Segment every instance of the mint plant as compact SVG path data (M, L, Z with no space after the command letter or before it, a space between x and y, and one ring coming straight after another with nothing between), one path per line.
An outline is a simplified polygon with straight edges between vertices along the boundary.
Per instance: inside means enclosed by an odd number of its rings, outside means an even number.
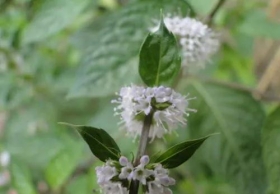
M114 140L105 130L92 127L70 125L76 129L89 146L93 154L102 161L104 165L96 168L97 181L103 194L137 194L140 186L144 194L168 194L172 192L169 186L175 185L176 180L169 176L169 169L177 167L186 162L209 136L199 139L183 142L172 147L152 159L147 153L147 144L152 143L155 138L162 138L167 134L172 134L180 125L185 127L187 122L186 118L190 112L195 112L196 110L189 108L189 100L193 98L178 93L170 87L167 86L173 84L181 67L181 52L184 58L188 58L185 51L187 47L189 53L193 53L193 56L198 56L201 52L206 52L204 58L209 54L209 50L202 48L209 46L207 37L202 37L203 33L207 33L209 29L192 19L183 19L182 22L167 20L169 29L167 27L163 18L162 18L158 27L148 34L140 50L139 59L139 74L146 86L141 86L133 85L120 88L117 99L111 101L117 104L115 114L120 116L122 126L126 131L128 136L135 140L139 143L137 151L131 162L127 157L122 155L121 151L117 144ZM182 49L180 48L175 36L170 28L175 29L175 34L179 34L176 29L185 35L183 39L180 40ZM195 37L189 35L195 29L202 33L194 34ZM184 28L189 21L195 24L189 28ZM184 44L181 43L188 37L188 43ZM199 48L190 49L192 45Z

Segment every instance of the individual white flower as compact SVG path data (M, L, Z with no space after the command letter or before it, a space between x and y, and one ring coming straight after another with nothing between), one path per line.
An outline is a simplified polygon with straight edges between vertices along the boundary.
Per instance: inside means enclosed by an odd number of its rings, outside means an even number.
M103 166L96 168L97 177L97 181L103 194L128 194L128 188L123 185L128 185L129 182L133 180L138 180L146 189L146 194L172 194L172 191L168 187L175 184L175 180L169 176L168 170L164 168L161 164L149 164L150 160L149 155L145 155L140 158L138 166L134 167L131 163L126 157L122 156L119 158L119 162L110 160L106 162Z
M149 163L149 157L147 155L143 155L145 156L142 156L140 160L140 164L136 167L133 173L133 179L135 180L139 180L140 183L144 185L146 185L147 181L147 178L151 176L152 174L153 176L153 170L151 170L144 167Z
M3 167L7 167L9 165L10 161L10 153L6 151L3 151L0 155L0 165Z
M131 161L130 163L127 158L123 156L121 156L119 160L120 165L124 167L121 168L121 174L120 172L119 177L120 179L124 179L131 180L133 177L133 172L134 168L132 164L131 165Z
M176 36L179 38L179 42L182 49L182 65L185 66L196 64L203 67L206 62L210 61L210 57L218 51L220 44L218 38L218 34L215 32L205 24L195 19L188 17L183 18L178 16L173 17L169 16L164 18L164 22L168 30L172 32ZM154 32L158 29L159 25L149 30Z
M124 87L120 90L119 95L120 97L116 100L111 101L119 104L115 109L117 115L121 115L122 120L128 135L136 137L140 136L142 129L145 116L150 114L153 110L153 118L152 123L149 134L151 141L156 137L161 139L165 133L170 133L176 129L180 125L186 125L186 120L185 116L188 116L187 110L192 110L188 108L188 97L175 92L174 90L168 87L158 86L160 87L150 87L146 88L139 86L135 86L133 85L129 87Z
M103 194L128 194L128 192L127 188L123 187L119 182L108 182L108 183L102 186L101 189L103 192Z
M108 183L112 178L118 174L117 171L117 170L114 166L110 166L109 162L106 162L106 164L100 167L96 167L97 181L99 185L100 183L100 185Z

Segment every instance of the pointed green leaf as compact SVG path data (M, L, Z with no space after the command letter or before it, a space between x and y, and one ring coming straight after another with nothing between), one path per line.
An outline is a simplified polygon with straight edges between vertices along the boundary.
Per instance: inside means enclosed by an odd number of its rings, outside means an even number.
M148 34L141 48L140 53L139 69L139 73L144 83L150 86L159 85L165 82L170 82L177 74L180 68L181 64L180 53L175 36L167 29L162 18L161 20L159 28L156 32Z
M276 194L280 194L280 162L280 110L280 106L271 114L270 114L265 123L263 130L262 138L263 148L263 156L267 174L269 182L269 189L270 193Z
M138 58L140 45L147 34L148 29L153 26L152 19L159 19L159 10L162 9L164 13L181 13L186 16L190 10L189 5L186 1L178 0L174 1L166 0L147 0L143 1L131 1L125 6L120 7L117 11L105 14L97 20L81 29L71 38L72 42L76 48L78 48L82 55L82 60L78 71L77 78L73 86L69 92L68 98L88 97L99 97L116 93L116 89L128 84L138 82L139 77L137 72L138 66Z
M198 139L184 142L183 142L174 146L170 148L159 156L155 161L155 163L160 163L166 168L173 168L177 167L185 162L189 159L191 158L191 157L195 152L209 136Z
M120 149L114 140L105 130L92 127L88 126L82 126L69 124L65 123L61 123L72 127L77 130L82 137L87 143L90 149L94 155L102 161L104 162L109 159L118 160L119 158L120 153Z

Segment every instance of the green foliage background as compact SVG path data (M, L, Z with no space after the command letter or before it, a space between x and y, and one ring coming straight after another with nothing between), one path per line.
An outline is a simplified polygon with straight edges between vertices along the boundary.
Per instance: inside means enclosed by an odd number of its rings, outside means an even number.
M18 194L86 194L98 189L94 168L101 163L92 156L89 149L76 132L56 123L61 121L104 128L113 137L128 157L136 148L136 143L125 137L123 131L119 131L118 118L114 116L111 100L120 87L134 83L142 84L138 72L138 54L141 44L148 33L148 29L154 25L153 20L159 19L160 8L165 13L193 14L194 10L197 18L204 19L218 1L214 0L132 0L126 1L100 0L0 0L0 151L7 150L12 154L11 163L8 168L11 179L10 184L0 187L0 193L7 193L16 190ZM231 41L223 41L220 52L204 70L195 73L190 77L181 79L177 91L197 98L190 102L190 107L199 110L188 117L188 127L178 130L178 136L166 137L166 141L157 140L151 150L164 149L187 139L200 137L218 131L220 135L209 138L189 162L171 172L178 182L173 189L174 193L205 194L280 194L279 182L280 178L280 159L279 144L280 140L279 105L257 101L249 92L214 82L210 82L208 78L237 83L253 88L256 84L253 59L253 43L255 38L265 38L280 39L280 30L279 25L267 19L264 10L267 2L235 0L232 4L222 7L215 18L213 26L228 36ZM269 115L271 109L277 109Z

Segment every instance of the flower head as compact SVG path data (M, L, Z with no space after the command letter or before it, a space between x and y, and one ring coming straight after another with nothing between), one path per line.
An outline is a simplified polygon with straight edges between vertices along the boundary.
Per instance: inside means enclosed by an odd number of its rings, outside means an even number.
M96 168L97 179L97 183L100 185L101 189L104 194L128 194L128 186L130 181L134 180L138 180L145 188L147 194L172 194L172 191L168 187L175 184L175 180L173 178L169 177L168 170L164 168L161 164L156 163L150 164L150 160L149 156L145 155L139 159L139 165L135 167L131 164L126 157L122 156L120 157L118 162L116 161L108 161L102 166Z
M140 136L144 119L146 115L153 113L153 117L152 124L150 129L149 136L152 141L155 137L162 138L165 133L170 133L176 129L180 125L186 125L186 121L185 116L187 115L188 105L188 101L187 96L183 96L172 89L167 87L159 86L161 87L152 87L144 88L146 87L136 86L133 85L129 87L124 87L120 90L118 99L111 102L120 104L115 108L116 114L121 116L124 126L127 131L128 135L136 137Z
M178 16L172 17L169 16L164 18L164 22L168 30L172 32L176 36L179 38L179 42L182 49L182 65L185 66L196 64L200 66L204 66L206 62L210 61L210 57L218 51L219 45L218 34L216 33L210 28L208 26L197 20L189 17L182 18ZM153 32L157 30L158 26L150 29Z

